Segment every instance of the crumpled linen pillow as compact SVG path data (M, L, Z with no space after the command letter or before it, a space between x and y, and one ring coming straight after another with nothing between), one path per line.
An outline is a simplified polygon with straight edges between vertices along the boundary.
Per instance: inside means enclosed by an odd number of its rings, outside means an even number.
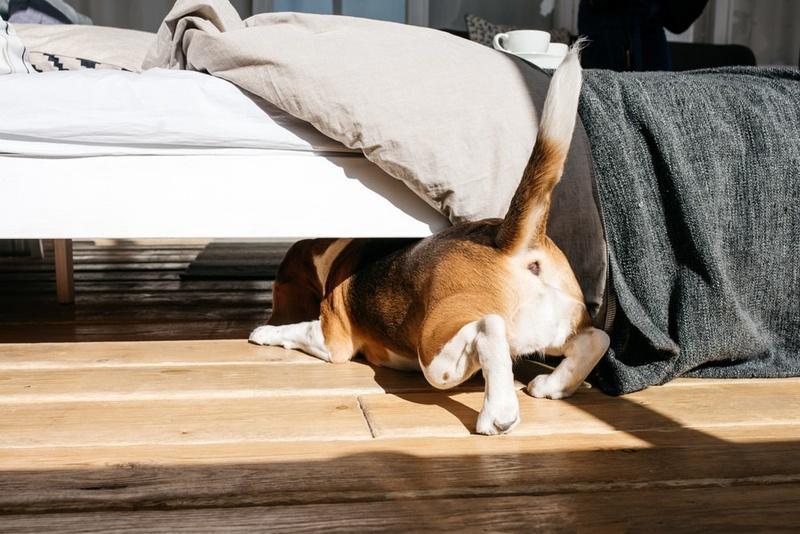
M438 30L359 18L291 13L268 13L242 20L231 4L222 0L179 0L165 19L143 66L196 70L222 77L312 125L328 136L362 153L392 176L400 180L453 222L504 216L532 150L538 127L538 114L551 80L547 74L522 60ZM602 303L605 285L606 255L599 212L594 200L590 157L585 133L579 123L562 179L554 194L549 233L571 260L592 312Z
M144 67L184 68L205 71L228 80L304 120L350 148L362 150L366 157L401 181L454 222L504 216L536 139L538 116L532 91L546 92L548 77L518 59L437 30L361 18L293 13L267 13L243 21L230 3L219 0L178 0L160 28L157 43L148 56Z

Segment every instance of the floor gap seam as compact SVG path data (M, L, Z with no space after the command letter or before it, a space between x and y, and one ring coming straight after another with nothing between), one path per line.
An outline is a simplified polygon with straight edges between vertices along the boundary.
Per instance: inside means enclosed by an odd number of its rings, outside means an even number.
M377 437L375 431L365 408L362 401L362 397L360 395L356 397L358 407L361 414L368 428L373 439Z

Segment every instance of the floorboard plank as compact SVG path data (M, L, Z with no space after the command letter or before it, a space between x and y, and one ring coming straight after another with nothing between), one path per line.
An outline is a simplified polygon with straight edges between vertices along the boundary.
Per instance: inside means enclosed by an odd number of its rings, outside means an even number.
M208 290L202 293L185 293L181 291L174 291L167 294L163 292L115 293L82 293L76 301L76 312L86 311L92 309L114 308L123 313L126 307L198 307L205 306L210 307L215 304L219 307L246 304L253 305L271 302L272 296L270 291L242 293L226 291L220 292ZM4 310L0 311L0 321L7 319L12 320L22 311L31 309L31 305L40 304L37 316L45 321L52 312L48 307L63 311L64 307L54 308L51 295L43 294L33 297L27 293L3 297Z
M160 281L125 281L80 283L82 295L93 293L110 293L120 295L142 293L161 292L169 295L172 291L180 294L193 294L205 292L225 292L236 293L259 292L271 292L272 282L256 280L210 281L193 280L187 282L177 279ZM45 293L52 292L54 287L54 281L29 281L23 284L0 280L0 302L6 295L21 294L27 294L36 298L36 293Z
M115 263L111 262L107 263L83 263L75 265L75 272L105 271L109 270L128 271L149 271L153 270L162 271L181 271L185 270L189 263L188 261L181 261L177 262L137 262ZM0 263L0 274L20 272L48 272L52 270L54 266L46 264L20 265L5 263Z
M0 344L0 371L12 369L74 369L89 367L207 365L263 363L326 364L321 360L299 352L276 347L266 347L254 345L241 338L220 340L112 342Z
M3 526L15 532L37 533L54 529L60 532L244 532L260 531L295 532L479 531L594 532L643 531L696 532L700 531L743 532L783 530L800 523L800 508L796 507L800 483L770 486L749 485L708 490L704 488L661 488L612 492L461 499L421 499L392 502L381 501L290 506L198 509L173 511L122 511L81 514L45 514L34 516L3 516Z
M109 270L100 271L75 271L74 276L76 282L109 281L148 281L171 280L180 280L180 275L183 270L166 270L162 271L154 270ZM9 272L0 274L0 280L14 283L32 281L48 281L54 278L55 274L54 271L32 271L26 270L18 272Z
M372 438L355 396L328 397L183 399L179 400L79 402L20 404L3 404L0 413L0 448L55 446L69 446L124 445L158 443L180 444L249 441L287 441Z
M371 366L359 361L340 365L314 365L246 363L210 366L179 365L175 366L120 367L98 366L92 367L52 369L0 369L0 410L13 403L52 403L184 399L204 399L211 403L223 398L263 398L300 396L320 398L330 396L380 394L385 392L406 393L431 391L431 387L421 373L404 372ZM458 390L482 391L483 387L481 380L475 379L462 386Z
M197 320L198 314L188 316L184 313L182 321L174 318L169 321L158 313L139 314L140 320L122 318L118 321L110 321L94 324L87 324L80 322L68 322L43 325L33 322L17 323L13 327L0 330L0 343L43 342L76 342L83 341L98 342L102 341L199 340L227 339L236 338L246 340L254 327L265 322L269 315L269 310L260 309L240 314L230 314L219 320Z
M115 250L152 250L156 249L163 250L181 250L194 249L201 250L213 240L206 239L103 239L94 239L96 240L77 242L80 249L95 250L100 250L104 249Z
M720 428L647 432L637 437L621 432L605 435L602 442L583 434L565 434L553 439L532 440L521 436L348 441L236 442L217 444L149 444L136 446L57 448L0 449L0 513L117 508L184 508L188 507L298 504L431 498L598 493L638 489L703 487L712 492L719 488L756 483L765 485L800 481L800 457L796 453L800 438L797 426L770 426L759 430Z
M800 424L800 396L797 382L776 380L768 384L733 381L709 385L701 390L690 388L652 388L621 397L608 397L596 390L579 390L573 397L560 401L533 398L519 391L522 423L514 430L514 434L535 436L563 432L606 433L614 430L635 431L680 427L726 425ZM463 436L472 432L483 401L482 393L466 393L444 394L431 392L400 395L363 395L360 400L374 434L378 437Z
M525 466L542 465L541 455L578 452L597 453L616 451L620 460L635 463L649 451L668 450L683 455L689 450L760 450L789 448L800 441L800 425L763 425L765 426L676 428L669 430L646 430L633 433L617 431L599 436L583 433L565 433L533 439L528 436L509 435L489 437L475 435L453 438L428 437L338 441L332 447L329 442L239 441L232 440L224 443L200 443L76 446L33 446L22 448L0 448L0 472L7 474L14 471L89 470L132 464L139 466L194 466L318 462L365 454L387 454L412 456L419 459L453 458L462 463L458 458L499 457L509 458L526 457ZM744 457L735 461L718 454L712 461L706 460L708 467L697 471L697 476L706 477L712 474L731 477L766 473L750 468L762 464ZM793 460L786 464L785 473L800 473L800 465ZM550 473L563 468L570 472L579 465L551 464ZM490 472L500 463L476 464L475 469ZM580 469L587 471L601 468L603 462L589 462ZM674 467L663 462L661 474L666 477ZM639 473L640 479L648 479L648 468ZM692 477L692 470L672 471ZM516 459L506 466L516 469ZM630 475L636 471L631 464Z
M163 323L201 323L228 320L243 320L261 316L266 320L267 310L263 303L259 302L246 301L236 305L209 307L196 306L193 302L173 302L159 306L135 305L116 307L111 303L106 306L73 307L53 304L42 309L37 315L23 315L23 310L10 310L0 311L0 322L9 329L19 326L29 324L42 326L40 321L46 322L48 328L64 325L90 329L107 323L126 324L140 324L148 321L157 321ZM258 321L253 321L251 327L258 325Z
M758 378L736 379L695 378L677 378L659 387L694 387L703 388L707 386L744 383L749 384L761 384L766 386L777 383L786 384L795 384L798 388L800 394L800 377L788 377L786 378Z

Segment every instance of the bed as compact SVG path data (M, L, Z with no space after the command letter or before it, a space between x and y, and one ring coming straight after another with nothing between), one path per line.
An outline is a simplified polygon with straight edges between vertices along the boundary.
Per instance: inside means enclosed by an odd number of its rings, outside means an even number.
M220 79L194 72L154 69L139 75L122 71L83 70L0 77L0 92L6 101L35 103L35 113L23 105L9 107L0 126L0 196L5 200L0 225L0 239L55 239L58 301L72 302L71 238L282 238L288 240L309 237L423 237L447 226L449 221L402 184L358 153L320 134L315 129Z
M247 25L226 0L204 0L196 5L179 2L156 34L104 27L21 25L6 28L7 37L20 36L14 50L31 64L11 66L11 76L0 76L0 97L10 103L0 123L0 195L13 199L0 225L0 237L70 238L81 237L264 237L289 239L310 236L424 237L452 223L504 215L536 138L538 111L550 77L513 57L439 31L366 19L286 13L263 14ZM597 306L605 283L605 249L588 173L571 171L553 205L566 205L564 225L552 218L553 235L569 256L579 256L575 267L587 266L585 295ZM57 244L60 287L68 287L68 240ZM585 169L588 160L583 149L568 167ZM220 42L187 42L192 35L212 37Z
M174 69L178 77L195 76L196 88L212 82L234 91L213 110L217 89L166 91L166 79L146 97L123 99L130 84L94 83L72 92L55 87L72 79L59 72L49 85L32 82L11 95L0 77L0 91L6 105L0 131L0 195L5 201L0 237L57 237L62 300L69 300L68 237L192 237L425 236L448 224L441 213L454 223L504 215L537 135L537 116L550 81L547 74L520 60L442 32L364 19L284 13L265 14L243 21L227 0L186 0L175 5L156 35L139 36L136 56L125 60L129 70L146 69L136 80L143 84L161 68ZM798 376L797 268L797 183L798 129L798 73L789 69L731 69L685 74L584 71L580 115L563 176L554 194L547 231L569 259L596 323L611 331L613 346L594 372L601 389L618 395L684 375L715 377ZM52 35L27 42L40 50L45 65L82 64L89 34L78 27L59 57L52 54ZM302 123L268 109L221 79L256 94L350 148L359 149L391 176ZM121 61L103 52L118 30L97 29L90 63L97 71L103 61L125 68Z

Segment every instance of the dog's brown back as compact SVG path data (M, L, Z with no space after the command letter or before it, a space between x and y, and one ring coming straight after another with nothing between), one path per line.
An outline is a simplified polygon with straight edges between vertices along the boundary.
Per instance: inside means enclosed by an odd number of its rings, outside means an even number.
M272 288L273 300L272 312L267 324L274 325L283 325L319 319L322 300L337 286L370 263L419 240L416 239L342 239L325 238L300 240L290 247L280 265Z

